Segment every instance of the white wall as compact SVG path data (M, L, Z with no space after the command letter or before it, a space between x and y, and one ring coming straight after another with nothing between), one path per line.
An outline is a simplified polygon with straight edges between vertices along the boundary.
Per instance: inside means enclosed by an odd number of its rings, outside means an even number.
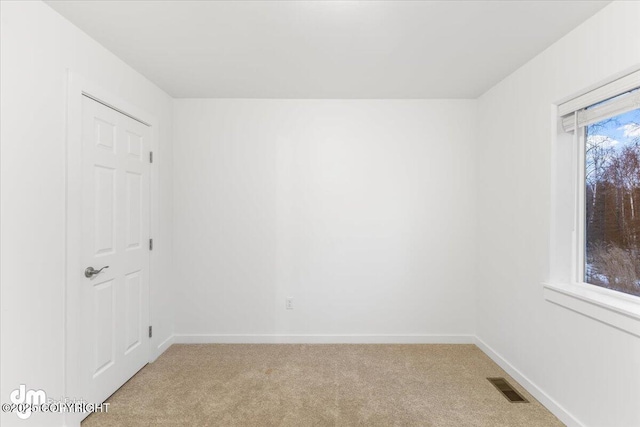
M179 274L176 301L176 332L178 341L410 341L469 340L474 331L474 322L475 136L476 102L467 100L385 101L355 100L176 100L174 120L174 216L175 269ZM294 297L295 310L285 310L285 297Z
M152 318L155 333L152 343L154 348L172 334L171 257L172 177L171 153L172 113L171 98L41 2L2 2L1 7L0 65L1 85L1 240L1 401L9 403L9 393L20 384L45 390L50 398L63 396L63 318L65 255L65 136L66 68L70 69L159 119L159 148L156 158L161 191L157 200L159 231L154 259L157 280L152 283ZM33 414L28 422L21 421L13 414L2 412L2 425L61 425L62 419L57 415Z
M482 96L479 100L478 207L479 233L478 250L478 337L564 410L563 421L597 427L640 426L640 339L636 337L543 300L541 282L550 278L550 240L552 148L552 104L640 64L640 2L614 2Z

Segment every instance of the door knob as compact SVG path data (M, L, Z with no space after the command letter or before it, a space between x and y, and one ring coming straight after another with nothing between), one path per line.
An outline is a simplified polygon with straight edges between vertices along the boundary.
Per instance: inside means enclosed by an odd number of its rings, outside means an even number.
M86 268L84 273L85 275L85 277L90 278L98 274L103 270L106 268L109 268L109 266L105 266L98 270L96 270L92 267L91 266Z

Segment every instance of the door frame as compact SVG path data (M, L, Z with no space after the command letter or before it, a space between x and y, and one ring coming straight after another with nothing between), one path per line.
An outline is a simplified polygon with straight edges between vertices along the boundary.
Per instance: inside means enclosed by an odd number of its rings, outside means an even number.
M64 322L63 341L64 362L63 371L63 398L76 399L83 398L83 382L78 370L81 335L78 327L80 318L79 308L80 300L79 290L84 283L82 272L85 267L81 264L82 236L81 224L82 222L82 185L83 181L82 168L82 100L85 95L113 109L149 126L151 135L150 150L155 152L157 147L158 133L158 121L155 116L129 103L118 96L71 70L67 70L66 129L65 202L65 281L63 303ZM150 236L156 236L158 219L157 199L158 189L157 168L149 167L149 228ZM151 298L154 280L154 263L153 251L149 251L149 267L148 324L152 325L153 316ZM83 415L64 412L64 422L65 426L79 426ZM152 338L149 338L147 361L152 362L156 355L152 350Z

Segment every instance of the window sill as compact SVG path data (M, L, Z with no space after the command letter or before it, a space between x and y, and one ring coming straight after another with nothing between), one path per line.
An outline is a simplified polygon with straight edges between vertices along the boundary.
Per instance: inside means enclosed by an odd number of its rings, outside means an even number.
M640 298L623 295L617 296L615 292L589 285L581 284L549 283L543 283L543 293L546 300L629 333L640 337Z

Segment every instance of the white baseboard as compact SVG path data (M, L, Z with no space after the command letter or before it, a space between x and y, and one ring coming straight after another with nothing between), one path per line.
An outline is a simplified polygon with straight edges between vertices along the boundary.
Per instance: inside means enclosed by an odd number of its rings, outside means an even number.
M474 344L474 335L330 335L308 334L293 335L277 334L262 334L258 335L244 334L174 334L175 343L190 344L223 343L245 343L249 344L268 343L322 344Z
M475 336L475 344L488 356L523 387L561 421L569 427L584 427L584 425L541 389L481 339Z
M153 352L150 362L154 361L172 345L175 341L175 335L172 334L166 339L159 344Z

